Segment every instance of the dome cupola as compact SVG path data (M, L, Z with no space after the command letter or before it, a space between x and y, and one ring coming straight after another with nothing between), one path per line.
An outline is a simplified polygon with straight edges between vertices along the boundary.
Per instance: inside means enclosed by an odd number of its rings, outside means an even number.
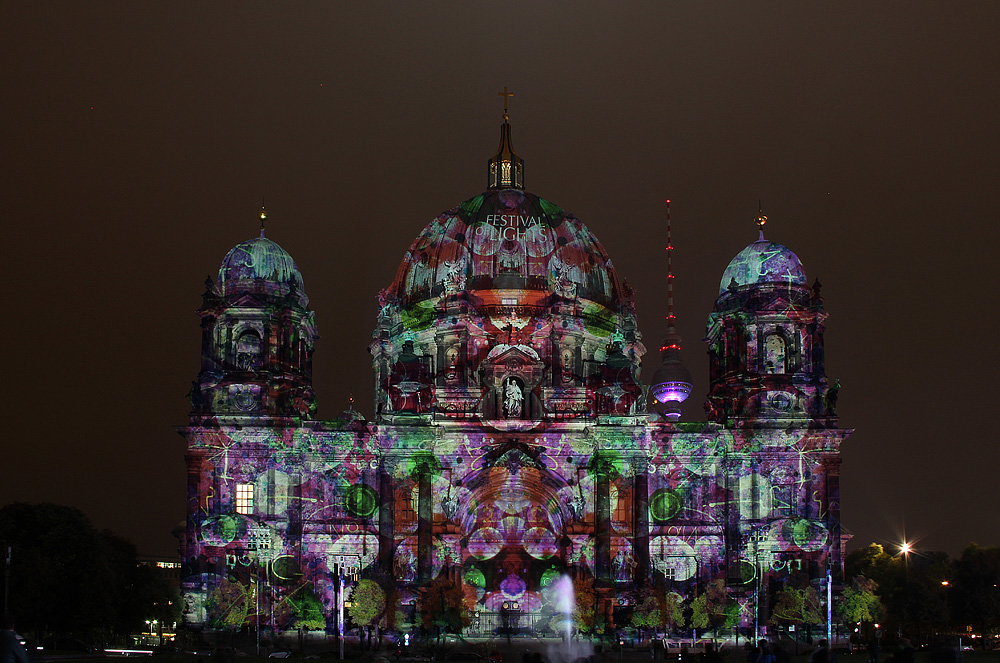
M719 294L725 293L734 283L736 287L766 283L788 283L798 285L807 285L805 272L799 259L791 250L780 244L766 240L762 231L767 219L761 212L756 219L759 229L759 235L757 240L746 247L729 263L720 282Z
M222 261L216 281L218 292L223 297L245 291L260 294L284 296L292 292L303 307L308 306L308 299L305 294L303 280L298 267L290 255L278 244L265 237L264 221L267 215L262 209L260 236L240 243L231 249Z

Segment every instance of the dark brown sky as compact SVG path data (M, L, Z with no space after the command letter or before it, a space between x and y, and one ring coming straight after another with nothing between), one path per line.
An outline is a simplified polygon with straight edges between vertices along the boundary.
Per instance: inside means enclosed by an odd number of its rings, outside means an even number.
M1000 173L1000 61L996 48L1000 3L994 2L502 2L32 2L5 2L1 22L2 159L5 380L4 476L0 501L51 501L79 506L99 525L131 538L148 554L168 554L177 547L169 532L184 516L183 441L171 428L187 418L186 392L198 369L200 292L230 247L257 233L256 213L263 195L270 215L268 235L297 259L320 326L315 379L323 417L334 418L353 393L361 410L371 412L370 332L374 328L376 293L390 282L409 243L434 216L485 189L485 163L497 148L502 86L510 86L514 147L526 162L526 187L576 214L594 231L637 293L639 321L649 348L656 348L665 311L663 199L673 198L678 316L696 386L684 418L699 419L708 376L702 333L726 263L754 238L758 198L771 218L766 235L798 252L810 279L821 278L830 315L827 338L829 375L841 379L840 422L858 430L843 446L843 516L858 545L917 537L920 547L958 552L967 542L1000 545L996 254ZM654 350L645 361L647 380L658 361Z

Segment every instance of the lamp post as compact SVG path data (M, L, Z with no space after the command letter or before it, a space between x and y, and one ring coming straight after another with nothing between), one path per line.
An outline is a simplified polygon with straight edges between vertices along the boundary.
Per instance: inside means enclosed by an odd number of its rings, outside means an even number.
M913 549L912 545L908 542L904 540L900 545L900 549L899 554L903 556L904 562L904 595L907 599L907 603L909 599L908 578L908 558ZM898 635L902 638L902 619L897 631ZM903 614L905 616L909 612L907 604L905 608Z
M947 579L940 582L944 590L945 606L945 634L947 638L950 631L950 617L949 594L947 590L950 588L950 583Z

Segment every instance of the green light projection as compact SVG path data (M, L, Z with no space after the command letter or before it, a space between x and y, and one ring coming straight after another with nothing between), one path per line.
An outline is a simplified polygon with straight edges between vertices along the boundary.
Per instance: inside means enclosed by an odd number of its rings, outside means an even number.
M683 499L681 495L677 490L671 489L659 489L653 493L649 500L649 508L650 514L654 522L658 524L668 523L679 515L684 505Z

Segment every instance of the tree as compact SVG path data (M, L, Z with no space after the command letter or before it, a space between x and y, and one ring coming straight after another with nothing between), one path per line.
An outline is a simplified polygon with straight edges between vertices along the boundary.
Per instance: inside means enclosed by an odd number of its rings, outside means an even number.
M698 629L708 628L710 622L706 596L700 595L691 601L691 606L690 627Z
M246 623L252 600L251 590L238 581L224 578L219 585L208 596L207 605L212 625L218 628L226 628L232 630L238 630Z
M690 625L695 628L713 628L716 632L723 627L730 627L738 623L739 607L735 600L728 597L724 581L719 578L708 583L705 592L694 599L691 603L691 613Z
M893 556L885 552L882 544L872 543L866 547L850 552L845 559L845 575L848 582L859 575L864 575L882 585L889 575L893 575L897 572L898 566Z
M176 594L157 570L138 563L136 548L131 543L107 531L98 532L80 510L65 506L45 503L34 505L15 503L0 508L0 541L11 548L11 570L8 591L11 611L17 615L19 628L40 638L44 629L65 633L73 633L99 644L125 637L147 619L173 621L181 604Z
M462 629L470 623L470 617L463 601L464 595L461 587L457 585L449 578L443 576L435 579L421 589L420 611L422 623L425 628L437 627L439 633L443 632L460 633Z
M857 575L851 582L850 586L844 589L840 602L837 607L837 614L844 622L853 623L874 623L881 619L884 609L878 597L878 586L876 582L862 575Z
M371 632L371 628L384 611L386 606L385 593L380 585L374 580L366 578L358 582L351 594L351 605L349 609L349 613L352 620L356 625Z
M597 600L593 585L593 579L589 577L581 577L573 580L575 600L573 615L573 620L576 627L580 632L587 633L598 630L598 623Z
M791 585L786 585L777 594L776 601L771 613L770 622L775 625L782 624L792 624L796 625L817 624L822 622L820 601L815 589L809 586L802 588L797 588Z
M984 636L990 631L1000 625L1000 547L982 547L972 544L963 551L955 565L955 580L951 589L953 602L957 609L956 616L967 623L979 625ZM985 636L982 645L986 646Z
M296 592L289 600L291 604L295 626L310 630L319 630L325 628L326 622L322 604L311 583L307 583Z
M873 543L865 548L854 551L848 555L845 561L845 571L848 580L864 577L876 583L879 602L885 607L880 618L914 629L916 638L919 644L922 626L927 622L944 626L948 620L948 613L942 581L951 580L954 574L953 563L945 552L925 551L894 555L887 554L881 545Z
M641 638L643 628L657 628L663 625L665 610L665 595L662 587L655 585L646 585L635 591L635 601L631 616L631 624L638 629Z
M665 626L670 629L678 629L684 627L683 607L684 599L678 592L669 592L665 594L663 621Z

